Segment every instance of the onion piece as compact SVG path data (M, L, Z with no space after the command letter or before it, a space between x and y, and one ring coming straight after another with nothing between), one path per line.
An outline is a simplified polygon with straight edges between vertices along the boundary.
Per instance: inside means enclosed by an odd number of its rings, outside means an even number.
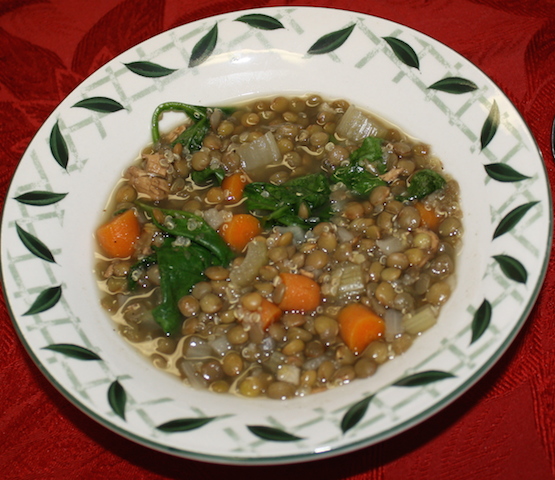
M269 166L276 166L281 162L282 156L280 152L274 136L272 132L267 132L266 134L251 142L242 144L237 150L237 154L239 155L244 171L250 176L253 181L258 181L263 178L265 169Z
M212 353L212 348L209 344L199 337L194 336L188 339L187 343L184 347L184 356L190 359L195 358L204 358L209 357Z
M215 208L212 208L205 211L203 215L204 219L209 226L216 230L225 223L230 221L232 217L232 213L226 210L219 210Z
M357 142L359 142L370 136L378 137L380 133L376 124L367 114L353 105L350 105L337 126L336 133L339 137L348 139Z
M361 264L347 263L341 267L341 274L338 289L338 295L341 297L359 295L364 292L365 288L364 275Z
M228 340L226 336L217 336L208 342L214 353L220 357L223 357L227 351L231 349L231 345Z
M282 235L287 232L291 232L293 236L293 240L295 244L299 245L305 241L305 233L303 229L299 226L285 226L284 227L280 226L275 227L276 231L282 234Z
M433 326L437 323L437 308L431 305L425 305L418 310L413 314L407 314L403 316L403 324L404 328L407 333L415 335L425 331Z
M180 372L185 376L189 383L193 388L200 389L207 389L207 383L203 377L199 374L196 368L194 363L183 359L183 361L180 361L177 366Z
M265 265L268 262L267 247L265 239L253 239L247 246L247 252L244 261L239 266L232 269L230 273L230 279L232 283L240 287L244 287L253 283L261 267Z
M400 311L392 309L387 309L383 316L385 325L385 331L384 336L386 341L390 342L398 335L404 333L403 315Z
M382 239L376 240L376 244L383 254L387 255L403 251L405 249L405 245L403 241L397 237L392 236Z
M300 370L298 366L292 365L284 364L277 370L276 377L278 380L296 385L299 385L300 381Z

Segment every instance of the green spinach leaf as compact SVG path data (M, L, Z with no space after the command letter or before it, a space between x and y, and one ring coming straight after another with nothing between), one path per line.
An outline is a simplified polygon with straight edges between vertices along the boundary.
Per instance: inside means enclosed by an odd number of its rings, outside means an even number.
M350 165L337 168L331 178L334 183L343 183L347 189L357 196L366 196L376 187L382 185L387 185L387 183L376 175L366 170L362 167L357 165Z
M399 200L412 200L421 199L434 192L444 187L446 181L440 173L430 169L424 169L416 172L410 179L410 183L405 194L399 196Z
M378 175L368 170L367 165L372 164L380 174L386 173L387 168L384 162L384 157L382 147L383 140L376 137L366 137L359 148L352 152L350 156L350 164L337 168L331 177L331 181L335 183L343 183L347 189L357 196L367 196L375 187L388 184L384 180L380 179Z
M225 177L225 172L223 168L207 168L200 171L195 171L191 173L191 177L194 183L200 186L204 186L210 184L220 186L222 182Z
M331 214L331 207L329 196L331 192L328 179L323 172L293 179L280 185L262 182L255 182L246 186L244 192L246 199L246 206L249 211L259 213L263 216L263 220L266 224L297 225L308 229L314 223L318 223L329 219ZM298 213L303 205L309 212L308 218L301 218Z
M210 129L209 119L205 117L195 123L187 128L171 143L172 147L180 142L189 152L194 152L200 150L204 138Z
M178 302L181 297L189 294L194 285L204 279L204 270L213 264L213 257L207 249L193 243L186 247L174 247L171 242L167 242L155 251L160 271L160 287L163 301L151 311L155 320L167 334L175 333L181 324L181 315L178 308Z
M193 242L205 248L216 256L219 264L228 265L233 257L233 253L221 236L200 217L192 213L180 210L165 209L159 208L137 201L136 205L148 213L151 217L154 224L163 231L175 237L181 236L189 239ZM163 224L156 220L153 213L155 209L160 211L165 217Z
M366 163L370 163L375 164L379 174L383 174L388 170L384 161L384 156L382 148L383 141L381 138L373 137L366 137L359 148L352 152L350 156L351 165L357 165L364 167Z

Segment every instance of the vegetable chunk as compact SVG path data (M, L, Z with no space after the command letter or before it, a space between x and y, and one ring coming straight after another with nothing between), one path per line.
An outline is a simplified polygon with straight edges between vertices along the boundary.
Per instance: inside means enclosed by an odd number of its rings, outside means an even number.
M118 215L98 228L96 232L96 238L103 251L109 256L117 258L124 258L133 255L135 244L139 237L141 232L141 226L139 221L136 216L134 211L130 209Z
M285 273L281 273L280 278L285 288L283 297L279 303L279 308L283 310L306 312L312 311L316 309L320 303L321 295L319 284L310 278L301 274Z
M220 229L220 233L225 242L234 250L240 253L251 240L262 232L259 220L249 214L235 214L229 222L224 223Z
M349 349L355 353L360 353L372 342L380 338L385 333L385 324L382 318L368 308L361 304L356 303L345 306L339 313L338 318L341 336Z

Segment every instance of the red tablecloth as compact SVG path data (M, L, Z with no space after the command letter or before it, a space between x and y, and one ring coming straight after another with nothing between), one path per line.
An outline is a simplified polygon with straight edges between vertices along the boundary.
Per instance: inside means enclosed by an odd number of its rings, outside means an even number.
M236 467L212 465L176 458L141 447L107 430L76 409L52 387L28 357L14 331L4 301L0 299L0 479L108 478L113 479L219 478L238 475L249 478L400 479L555 479L555 267L551 261L545 285L527 324L500 362L473 388L445 410L419 426L383 443L340 457L292 466L264 467ZM61 100L94 70L135 44L172 27L215 14L254 7L283 5L276 1L227 0L94 0L1 0L0 7L0 129L3 148L0 158L0 207L3 202L12 175L24 151L36 131ZM488 74L507 94L528 123L542 151L552 184L555 176L555 162L551 155L549 135L555 110L555 3L551 0L367 0L305 1L289 0L286 5L332 6L379 16L410 26L452 47Z

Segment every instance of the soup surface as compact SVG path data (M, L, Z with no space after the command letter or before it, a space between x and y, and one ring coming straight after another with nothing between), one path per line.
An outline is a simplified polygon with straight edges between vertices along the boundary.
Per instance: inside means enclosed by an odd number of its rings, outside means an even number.
M441 306L449 299L454 285L456 256L463 236L457 182L443 173L440 161L432 155L429 146L409 137L397 128L343 100L326 100L317 95L289 98L281 96L257 100L234 108L204 108L174 102L160 105L153 115L152 130L153 143L142 151L139 159L125 171L108 202L108 216L97 230L97 272L104 308L111 314L121 334L158 367L176 375L194 387L223 393L284 399L310 394L372 376L380 365L407 350L418 336L436 323ZM187 121L166 135L160 135L158 122L165 111L183 112Z

